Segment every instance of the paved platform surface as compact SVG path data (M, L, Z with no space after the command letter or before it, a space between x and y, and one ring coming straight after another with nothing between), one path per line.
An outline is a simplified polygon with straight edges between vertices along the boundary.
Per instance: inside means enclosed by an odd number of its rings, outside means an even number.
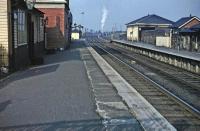
M62 122L69 121L76 123L80 121L84 122L84 120L88 121L92 120L96 120L100 119L100 118L95 111L95 103L90 89L90 85L84 65L80 55L80 51L79 49L83 47L77 43L73 43L71 50L60 52L56 54L48 55L45 59L45 65L29 69L28 70L16 73L7 80L1 83L0 96L0 127L16 126L21 125L38 125L46 123L58 123Z
M76 42L72 44L70 51L69 50L46 56L44 65L32 68L15 73L5 80L0 83L0 130L38 130L36 131L45 130L121 130L126 130L141 129L139 123L130 114L115 90L94 62L93 61L93 66L88 65L86 70L86 60L92 60L92 58L86 58L84 53L85 47L82 42ZM103 88L94 90L90 77L87 73L95 68L97 68L96 72L93 77L96 82L100 84L98 87L105 87ZM108 112L110 120L105 118L98 109L104 110L107 115ZM124 109L113 108L113 106L119 106L120 103ZM125 115L120 117L115 113L123 112ZM100 99L103 101L98 105L102 106L99 109L98 106L97 100ZM105 88L108 88L109 92L106 94ZM120 102L116 105L113 105L113 102ZM108 103L103 103L104 100L109 101ZM127 121L123 121L127 118ZM101 75L101 77L97 76Z
M91 85L95 99L97 108L96 110L99 115L102 119L102 122L105 127L109 130L114 130L112 131L119 130L135 130L139 131L143 130L141 126L127 106L122 97L120 97L119 93L113 85L114 84L109 81L107 74L106 76L104 73L98 65L95 58L89 49L92 48L88 46L86 49L82 49L82 57L86 67L88 76L90 80L91 84Z
M166 54L168 54L180 57L189 59L193 60L198 61L200 62L200 53L191 52L187 51L180 50L180 51L173 49L162 47L158 47L154 45L150 44L147 44L139 42L133 42L122 40L112 40L115 42L123 43L125 44L134 46L147 49L156 51Z

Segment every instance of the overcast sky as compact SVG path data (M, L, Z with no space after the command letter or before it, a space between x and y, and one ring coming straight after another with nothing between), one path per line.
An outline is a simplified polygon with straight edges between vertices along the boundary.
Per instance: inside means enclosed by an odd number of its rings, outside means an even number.
M83 24L85 26L90 29L99 30L101 30L102 24L103 23L100 23L105 21L105 25L103 29L105 31L112 30L113 26L119 30L122 28L125 29L125 24L136 19L146 15L149 14L156 14L173 21L177 21L180 17L185 17L190 15L191 14L200 17L200 0L70 0L70 7L73 15L74 21L75 22L79 24ZM104 19L102 22L102 16L104 12ZM81 12L85 12L82 15Z

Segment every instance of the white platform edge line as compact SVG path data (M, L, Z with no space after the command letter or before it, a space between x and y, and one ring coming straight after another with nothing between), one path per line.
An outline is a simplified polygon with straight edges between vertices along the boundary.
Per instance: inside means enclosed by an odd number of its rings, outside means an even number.
M94 89L93 80L90 74L88 66L85 60L83 60L84 66L86 70L87 76L90 82L90 84L92 88L92 92L94 93L95 92ZM105 110L101 110L99 105L98 101L94 95L95 103L96 101L95 105L97 109L96 108L96 113L98 113L98 115L105 119L107 119L108 118L106 114L107 113L100 113ZM85 55L82 51L81 53L81 60L83 57L83 55ZM84 50L82 49L81 49L79 50Z
M148 103L148 101L137 92L125 79L106 62L92 47L87 47L90 52L97 63L104 73L108 78L110 81L119 92L118 92L120 96L124 99L129 108L133 109L136 115L136 117L141 124L145 130L153 130L151 129L158 130L171 130L175 131L176 129L160 114L152 105ZM131 102L135 97L134 98L127 92L120 92L118 87L119 83L116 83L112 77L114 76L119 78L116 79L121 80L121 84L122 82L124 86L123 88L128 88L128 90L130 90L136 95L137 99L141 100L141 101L146 104L142 106L144 107L140 107L140 110L146 109L148 109L144 111L146 112L142 112L137 109L133 106ZM106 68L110 70L110 72L114 75L110 75L110 77L106 71ZM154 117L155 118L159 118L159 120L157 119L152 119L152 114ZM147 119L149 124L146 123ZM127 95L124 95L125 94ZM125 97L126 96L128 97ZM165 126L162 126L163 125Z

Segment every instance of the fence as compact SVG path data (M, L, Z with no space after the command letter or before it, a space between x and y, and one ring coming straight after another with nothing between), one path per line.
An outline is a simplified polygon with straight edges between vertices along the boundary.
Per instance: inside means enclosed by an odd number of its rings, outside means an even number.
M5 47L1 44L0 45L0 79L4 77L5 77L8 72L8 69L6 67L6 62L8 58L7 52Z

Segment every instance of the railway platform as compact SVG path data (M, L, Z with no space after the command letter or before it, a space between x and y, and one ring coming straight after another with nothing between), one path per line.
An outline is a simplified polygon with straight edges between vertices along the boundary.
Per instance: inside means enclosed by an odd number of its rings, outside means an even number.
M140 124L134 115L130 111L128 106L124 102L113 85L102 71L91 54L86 46L85 46L83 41L76 41L71 45L71 49L54 54L49 55L45 57L45 65L34 67L21 71L17 72L6 78L0 82L0 130L18 131L19 130L62 130L114 130L143 130Z
M146 44L139 42L133 42L122 40L111 40L111 42L112 42L119 45L129 49L140 54L142 54L154 59L155 59L174 66L179 67L194 73L200 74L200 53L188 52L189 51L176 50L163 47L158 47L154 45L150 44Z

